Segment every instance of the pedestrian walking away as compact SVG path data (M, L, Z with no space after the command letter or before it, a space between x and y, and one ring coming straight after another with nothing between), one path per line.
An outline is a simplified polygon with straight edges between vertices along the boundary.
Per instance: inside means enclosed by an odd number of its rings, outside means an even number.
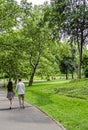
M24 101L25 89L25 85L20 78L19 80L18 78L18 82L16 86L16 90L18 91L18 95L20 108L24 108Z
M7 99L8 97L10 107L9 107L11 110L12 106L12 101L14 97L15 94L13 90L13 84L11 80L8 82L7 89Z

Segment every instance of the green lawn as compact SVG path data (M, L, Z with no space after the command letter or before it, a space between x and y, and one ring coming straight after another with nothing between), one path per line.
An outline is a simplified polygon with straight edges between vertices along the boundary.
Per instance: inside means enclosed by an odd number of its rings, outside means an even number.
M25 97L26 101L32 104L33 104L38 107L45 112L54 119L58 121L68 130L88 130L88 79L81 79L83 80L63 81L56 81L42 82L34 83L32 87L30 87L26 86L26 95Z

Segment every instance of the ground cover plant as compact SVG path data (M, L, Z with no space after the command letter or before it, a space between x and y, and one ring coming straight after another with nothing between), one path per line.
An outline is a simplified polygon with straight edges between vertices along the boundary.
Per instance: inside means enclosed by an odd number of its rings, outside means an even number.
M38 107L50 116L57 121L58 121L68 130L88 130L88 79L83 79L81 80L66 80L53 81L45 82L38 82L34 83L32 87L30 87L26 86L26 98L25 96L26 101Z

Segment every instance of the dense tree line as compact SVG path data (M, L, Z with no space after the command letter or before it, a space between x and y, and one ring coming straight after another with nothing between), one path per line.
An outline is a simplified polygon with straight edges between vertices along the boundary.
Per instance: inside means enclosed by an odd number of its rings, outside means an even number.
M87 66L88 62L87 58L88 58L87 52L85 56L85 54L88 37L88 4L86 0L77 0L79 1L71 0L57 0L53 1L51 5L48 5L46 2L44 5L38 6L37 5L33 6L25 0L22 0L19 5L16 1L12 0L2 0L4 1L0 1L0 52L1 50L0 57L0 71L2 76L2 74L8 78L12 78L16 81L19 76L29 79L29 84L31 87L35 75L42 77L40 78L46 77L49 81L51 76L53 80L54 78L58 74L62 73L66 75L66 79L68 79L68 75L71 74L73 79L74 77L74 73L76 73L77 71L78 78L81 78L81 72L85 71L85 76L87 76Z

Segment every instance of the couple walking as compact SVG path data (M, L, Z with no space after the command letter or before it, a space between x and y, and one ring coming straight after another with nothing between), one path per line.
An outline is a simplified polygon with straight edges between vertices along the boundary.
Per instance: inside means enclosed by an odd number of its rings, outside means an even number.
M24 98L25 90L25 86L23 82L22 83L21 79L19 79L17 84L16 87L16 91L18 92L19 104L21 108L24 108ZM13 85L12 81L9 81L7 87L7 99L8 97L10 108L9 106L10 110L12 106L12 101L15 95L14 91L13 90Z

